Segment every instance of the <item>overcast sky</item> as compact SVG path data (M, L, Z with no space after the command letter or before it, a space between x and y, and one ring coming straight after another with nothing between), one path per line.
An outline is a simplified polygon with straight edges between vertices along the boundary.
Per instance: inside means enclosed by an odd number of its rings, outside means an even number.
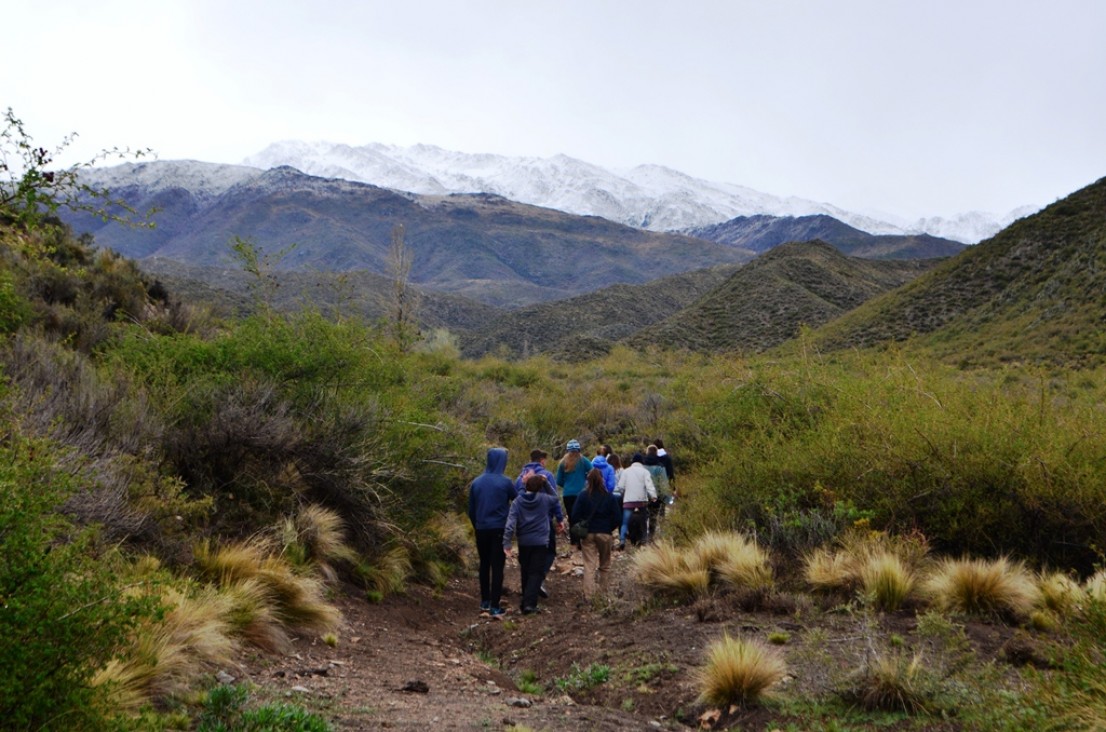
M84 156L107 146L152 147L160 158L235 163L278 140L437 145L452 150L546 157L562 153L611 168L654 162L709 180L740 184L777 195L796 195L852 209L911 217L981 210L1002 214L1022 204L1046 204L1106 175L1106 0L424 0L250 0L49 0L5 2L0 89L0 108L10 106L39 144L53 144L69 131L80 133L72 152Z

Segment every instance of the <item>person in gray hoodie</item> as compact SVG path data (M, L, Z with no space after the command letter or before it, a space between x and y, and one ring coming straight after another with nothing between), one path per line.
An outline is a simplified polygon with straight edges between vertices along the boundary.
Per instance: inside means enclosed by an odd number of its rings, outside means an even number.
M503 612L500 602L502 592L505 557L501 548L511 503L518 496L513 481L504 474L508 458L508 452L505 448L496 447L488 449L485 472L472 481L469 491L468 515L474 527L479 558L479 578L481 597L481 612L497 617L502 616Z
M512 539L517 535L519 567L522 590L521 610L524 615L537 612L540 589L545 577L549 538L554 519L559 532L564 530L564 518L559 500L545 492L546 477L533 473L525 482L526 491L511 505L503 535L502 546L505 557L512 555Z

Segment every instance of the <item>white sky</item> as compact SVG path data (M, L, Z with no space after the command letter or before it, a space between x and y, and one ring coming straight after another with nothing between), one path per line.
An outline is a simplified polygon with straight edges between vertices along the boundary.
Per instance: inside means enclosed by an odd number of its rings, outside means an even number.
M8 0L1 14L0 108L11 107L38 143L50 146L70 131L80 133L70 163L110 146L152 147L160 158L234 163L278 140L437 145L452 150L546 157L560 152L610 168L659 163L701 178L828 202L848 209L905 216L944 215L975 209L1002 214L1022 204L1046 204L1106 175L1106 0L168 0Z

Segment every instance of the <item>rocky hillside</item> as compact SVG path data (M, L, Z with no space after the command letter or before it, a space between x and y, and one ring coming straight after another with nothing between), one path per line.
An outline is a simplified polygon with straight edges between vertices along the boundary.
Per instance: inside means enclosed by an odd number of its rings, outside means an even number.
M1098 362L1106 355L1106 250L1106 177L1035 214L1017 222L990 239L972 247L899 290L872 301L818 333L818 342L829 348L864 346L921 335L920 342L965 364L1028 360L1056 362Z
M140 176L120 180L112 191L139 209L159 206L156 230L134 230L87 219L72 220L75 230L93 232L98 244L135 258L155 256L196 265L227 266L231 239L242 236L269 252L295 245L275 266L279 269L340 272L364 269L382 275L389 271L388 255L394 227L404 225L406 243L413 257L412 282L425 289L464 295L495 306L513 306L577 295L615 283L640 284L658 276L748 260L752 255L746 250L680 235L643 231L596 217L574 215L512 202L492 194L421 196L346 181L312 177L290 168L278 168L236 181L220 193L207 188L205 196L185 187L167 185L164 177L158 186L144 185Z
M828 243L847 255L875 259L920 259L952 256L963 250L965 246L958 242L923 234L911 235L875 235L850 226L828 215L815 215L792 217L759 215L734 218L724 223L687 230L689 234L712 241L738 246L761 253L786 242L820 240Z
M687 307L654 326L644 329L630 339L630 344L638 347L650 344L707 352L731 351L749 353L765 350L795 337L802 326L816 327L838 317L871 298L900 286L934 265L936 260L878 261L845 256L824 241L790 243L776 247L738 270L721 284Z

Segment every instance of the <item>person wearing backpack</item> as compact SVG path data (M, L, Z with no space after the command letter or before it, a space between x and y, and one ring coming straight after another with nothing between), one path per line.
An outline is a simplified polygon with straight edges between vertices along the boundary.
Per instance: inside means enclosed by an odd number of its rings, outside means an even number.
M500 605L502 591L505 557L500 549L511 503L517 495L513 482L503 473L508 461L508 451L501 447L492 447L487 452L485 472L472 481L469 489L468 514L474 528L479 559L479 581L481 598L480 613L498 617L504 612Z
M598 577L598 588L605 593L609 579L613 540L612 533L622 522L617 498L608 492L599 469L594 468L587 474L587 487L578 497L574 505L572 521L575 531L582 533L586 525L586 532L581 541L584 566L583 587L584 600L588 601L594 596Z
M574 502L585 486L587 473L592 469L591 461L583 455L581 445L577 439L570 439L566 446L566 453L558 465L556 473L556 485L560 489L565 509L565 515L571 517ZM573 546L578 546L579 542L572 540Z
M559 531L564 529L564 518L559 500L544 491L545 477L535 474L526 480L524 493L515 500L511 505L503 535L503 556L512 556L512 540L517 534L518 556L522 594L520 609L523 614L537 613L540 587L544 581L548 541L554 518Z
M657 492L650 473L643 464L644 458L640 453L634 453L630 466L624 469L619 479L616 490L622 497L623 516L620 533L619 551L624 549L628 533L632 542L637 545L643 541L647 532L647 509L649 501L657 499Z

